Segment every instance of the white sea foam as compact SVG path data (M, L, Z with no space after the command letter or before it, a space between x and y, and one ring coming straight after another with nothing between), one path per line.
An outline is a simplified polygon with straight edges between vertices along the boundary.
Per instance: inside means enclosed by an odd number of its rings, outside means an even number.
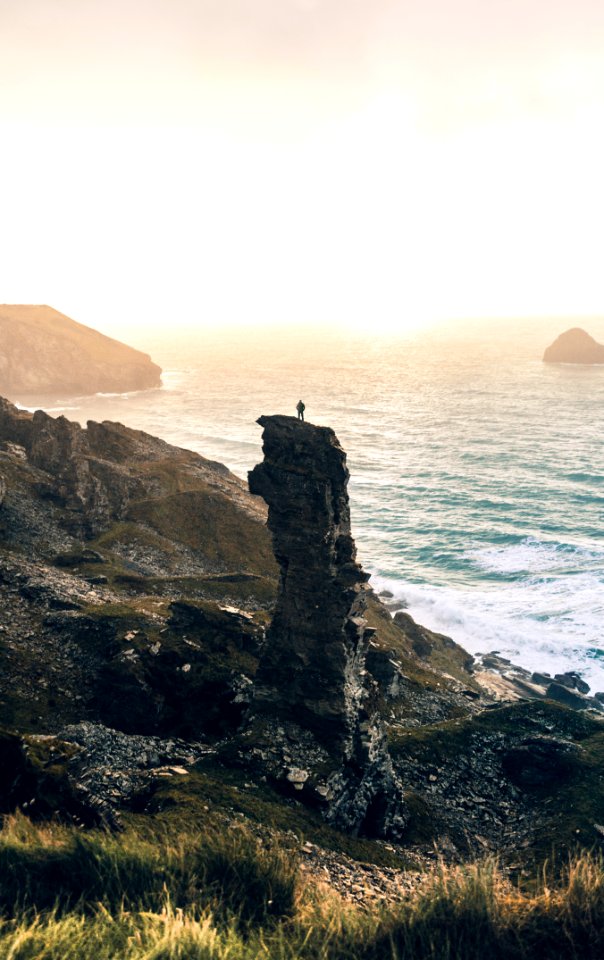
M388 588L416 621L435 631L448 635L473 654L496 650L519 665L531 670L547 671L553 674L573 670L580 672L594 691L604 690L604 644L602 640L601 625L604 614L604 592L601 580L593 574L583 573L572 577L572 583L561 579L521 581L479 589L468 589L414 584L380 577L371 577L376 589Z
M179 369L167 370L162 370L162 388L169 391L178 388L186 379L188 371Z
M466 556L471 562L484 571L502 574L536 574L569 569L591 569L594 563L604 564L604 552L572 545L541 541L532 537L528 537L516 544L500 546L478 547L466 551Z
M149 392L156 390L161 390L161 387L156 387L143 390L136 390L120 392L97 392L92 396L99 398L104 398L113 399L115 398L128 400L141 394L146 394Z

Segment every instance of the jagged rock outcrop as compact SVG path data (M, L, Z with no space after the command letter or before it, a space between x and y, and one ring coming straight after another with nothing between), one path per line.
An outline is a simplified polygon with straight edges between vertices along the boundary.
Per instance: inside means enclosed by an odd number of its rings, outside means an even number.
M362 675L368 636L363 618L365 585L369 577L355 560L346 487L349 478L344 454L332 430L284 417L262 417L259 421L264 428L265 461L249 473L250 492L261 495L269 505L268 525L273 537L275 555L280 567L280 583L277 603L255 684L255 709L298 722L328 743L337 743L344 753L350 755L359 715L368 697Z
M119 813L120 808L141 805L153 791L154 785L164 777L186 775L188 767L205 755L211 752L211 748L201 743L175 739L163 740L157 737L132 736L99 724L81 722L64 727L58 736L23 736L0 728L0 762L3 775L0 785L0 815L20 808L35 820L56 818L81 824L119 828L121 824Z
M0 473L0 508L3 502L6 491L6 482L3 476Z
M400 837L407 845L404 857L431 856L436 842L446 855L497 853L518 865L518 857L601 843L604 799L600 774L604 743L600 693L592 700L580 675L529 674L494 653L474 661L451 640L416 625L404 611L393 618L367 587L350 539L345 460L332 432L274 417L266 432L276 441L258 481L275 494L270 514L282 567L282 595L270 642L285 643L281 656L266 643L265 629L278 587L264 504L222 466L118 424L89 424L86 430L41 414L36 417L0 401L0 472L7 484L0 519L0 721L22 735L0 733L0 813L20 806L33 815L117 826L122 807L168 816L175 822L194 811L195 826L207 815L236 823L244 810L270 841L275 820L311 839L314 832L365 858L372 845L326 831L308 805L349 834ZM81 537L87 509L75 488L100 483L97 520L106 526L94 540ZM294 646L319 683L323 664L341 713L335 716L323 689L308 683ZM133 485L122 514L110 504L121 477ZM556 685L575 709L551 702ZM254 681L260 660L263 675L254 700ZM271 680L271 663L278 664L280 687ZM369 634L362 619L377 630L363 654ZM378 707L390 741L386 752ZM493 710L493 700L517 701ZM290 703L292 688L302 704ZM402 782L409 813L401 802Z
M351 531L347 486L349 477L345 455L333 431L285 416L261 417L265 459L249 475L250 491L263 497L269 506L268 523L280 572L277 603L257 671L252 708L254 717L285 723L290 742L297 739L300 753L285 771L285 778L300 792L313 793L328 802L327 818L350 830L396 835L405 823L401 787L394 777L376 704L376 687L364 667L368 642L374 631L367 628L364 617L367 575L356 561L356 550ZM312 771L328 763L331 758L332 771L322 784ZM278 727L274 732L274 748L280 749ZM287 749L291 755L291 745L280 750L287 766ZM277 766L282 761L277 753L273 759Z
M2 774L0 785L0 814L10 813L19 807L33 818L49 819L58 813L67 820L75 819L78 823L97 824L100 820L96 813L78 797L77 792L65 771L66 764L76 751L70 744L50 744L51 738L46 737L37 742L31 738L25 738L11 731L0 728L0 767Z
M13 397L18 394L86 393L141 390L161 386L161 370L148 355L76 322L48 306L18 305L0 305L0 393Z
M604 364L604 345L599 344L585 331L580 328L572 328L559 336L544 352L543 361L555 363L592 364Z
M33 414L18 409L6 399L0 398L0 453L22 456L28 465L40 472L35 485L40 497L61 506L63 528L79 538L93 538L120 520L138 522L157 531L159 535L198 542L196 535L206 532L209 550L215 552L222 537L220 515L228 511L229 516L224 525L224 533L231 537L235 514L239 522L238 539L254 541L264 512L248 493L243 483L222 465L176 447L140 431L130 429L118 423L89 421L86 429L62 416L53 418L40 409ZM256 546L271 566L268 543ZM240 553L238 544L225 544L225 552Z

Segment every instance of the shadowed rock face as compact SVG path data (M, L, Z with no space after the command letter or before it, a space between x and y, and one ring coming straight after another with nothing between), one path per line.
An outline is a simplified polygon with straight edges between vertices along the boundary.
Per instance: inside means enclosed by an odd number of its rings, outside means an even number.
M363 614L365 607L365 584L368 578L356 561L356 552L350 529L350 515L346 488L349 477L345 454L331 429L311 425L286 416L263 417L258 421L264 428L265 461L249 473L250 492L261 495L269 505L268 526L273 536L274 552L280 567L280 583L277 604L257 678L255 692L255 707L303 724L329 743L337 741L349 752L358 718L368 694L362 680L367 641Z
M230 473L224 466L118 423L89 421L86 429L62 416L55 419L40 409L33 414L20 410L0 396L0 460L7 458L0 468L10 491L16 462L23 468L16 472L23 477L36 470L25 485L34 498L55 511L62 530L79 539L93 539L121 522L153 532L154 551L159 543L161 558L159 571L184 573L176 558L185 550L196 572L230 573L257 570L273 579L274 564L264 524L265 508L250 496L243 482ZM29 525L14 492L5 495L3 512L11 498L13 522L25 527Z
M300 749L295 770L286 777L295 784L296 769L306 788L313 787L332 800L329 819L353 830L368 829L377 834L393 833L404 822L398 784L394 778L375 701L376 687L364 667L369 637L376 631L368 629L364 617L367 575L356 561L356 549L351 533L347 485L349 477L345 455L333 431L285 416L261 417L265 458L249 475L250 491L263 497L269 506L268 524L281 574L276 607L256 676L252 712L257 717L267 717L301 729L300 744L311 734L323 754L329 754L335 770L327 786L316 785L312 769L312 748Z
M579 328L572 328L559 336L550 347L546 349L543 358L544 362L551 362L583 364L599 364L604 363L604 345L599 344L585 331Z

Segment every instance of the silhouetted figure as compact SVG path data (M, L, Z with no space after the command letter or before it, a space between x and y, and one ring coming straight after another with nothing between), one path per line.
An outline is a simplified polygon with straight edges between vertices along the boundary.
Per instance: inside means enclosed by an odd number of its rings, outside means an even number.
M299 400L298 404L297 404L296 408L298 415L298 419L302 421L304 421L304 417L305 405L302 400Z

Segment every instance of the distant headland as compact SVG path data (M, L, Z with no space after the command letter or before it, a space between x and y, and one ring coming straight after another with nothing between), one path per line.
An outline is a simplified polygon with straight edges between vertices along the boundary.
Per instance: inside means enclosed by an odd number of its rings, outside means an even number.
M604 364L604 345L599 344L585 331L580 328L572 328L559 336L545 351L543 358L543 362L560 363L587 364Z
M148 355L100 333L75 321L46 305L0 305L0 394L16 399L18 394L90 394L98 392L119 392L157 387L161 384L161 368L151 361Z

